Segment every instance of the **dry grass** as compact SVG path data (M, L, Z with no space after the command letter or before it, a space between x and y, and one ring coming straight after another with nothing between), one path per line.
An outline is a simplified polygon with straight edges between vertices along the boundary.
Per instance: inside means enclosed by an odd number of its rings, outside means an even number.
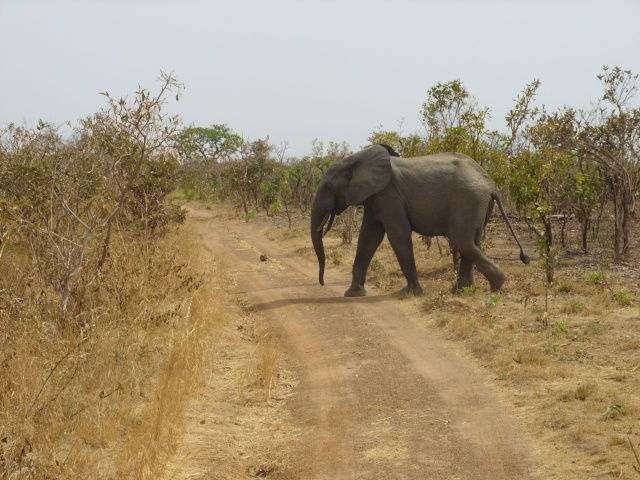
M225 294L224 302L227 319L217 346L211 353L213 366L201 388L197 390L186 411L185 434L181 437L176 453L169 459L167 471L162 477L174 480L200 478L232 479L248 477L262 477L284 468L295 445L292 440L299 434L284 406L296 383L291 373L283 369L280 363L282 348L279 338L270 331L268 323L251 309L242 295ZM229 283L226 288L234 290L236 285Z
M103 290L87 281L88 308L72 319L55 307L60 295L40 285L19 250L4 253L0 267L0 408L0 478L170 478L263 476L284 466L297 433L283 407L295 383L279 366L281 344L255 315L223 291L228 287L224 272L192 240L189 230L156 244L152 255L133 245L114 245L113 265L101 279ZM405 303L420 310L415 321L453 345L467 350L517 412L536 445L542 478L637 478L633 448L640 444L640 403L638 395L640 360L640 265L612 266L591 256L561 262L555 284L545 289L540 268L521 265L509 237L496 227L486 252L511 276L499 294L492 296L484 279L478 277L478 288L461 296L448 293L454 280L451 257L416 241L416 258L426 296L406 299ZM397 291L405 285L390 247L385 241L377 253L368 278L371 295ZM288 231L285 219L255 219L274 225L274 238L307 259L316 259L307 239L306 220ZM325 240L330 269L349 273L356 246L344 246L337 236ZM596 281L598 271L607 275L606 284ZM535 253L535 245L529 240L528 253Z
M156 478L163 469L168 456L175 448L187 402L210 368L210 350L221 333L225 311L220 310L219 289L216 267L191 239L189 232L183 230L159 240L152 250L134 244L114 243L110 266L96 282L86 282L87 307L74 319L57 307L59 294L41 285L18 247L4 254L0 263L0 367L0 478Z

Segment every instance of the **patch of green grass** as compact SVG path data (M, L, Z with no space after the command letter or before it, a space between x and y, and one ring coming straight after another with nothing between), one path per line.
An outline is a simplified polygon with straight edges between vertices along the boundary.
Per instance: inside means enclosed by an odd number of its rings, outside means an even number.
M607 283L608 281L608 277L605 273L601 271L598 271L593 273L588 276L592 283L602 285Z
M372 260L370 265L373 270L379 270L383 268L384 264L382 261L377 258L372 259Z
M619 291L614 293L613 296L616 301L622 306L630 306L632 303L632 299L630 294L624 288Z
M485 299L484 303L486 307L492 308L497 306L499 301L499 295L496 293L491 295Z
M603 418L606 420L613 419L617 419L627 415L630 413L630 409L628 407L625 403L617 403L606 407L602 414Z
M473 284L473 285L466 287L462 287L460 290L460 294L463 295L468 295L470 296L476 294L479 288L477 284Z
M566 335L568 332L568 327L565 321L558 321L554 323L554 332L555 334L559 334Z

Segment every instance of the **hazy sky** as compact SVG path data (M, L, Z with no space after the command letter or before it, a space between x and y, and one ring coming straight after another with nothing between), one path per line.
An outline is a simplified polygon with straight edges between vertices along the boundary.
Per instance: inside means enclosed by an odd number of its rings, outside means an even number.
M367 143L367 137L378 127L396 130L403 119L404 134L420 130L419 112L430 87L459 78L479 103L492 109L491 128L504 129L504 117L523 87L536 78L542 81L537 102L553 109L566 105L585 108L603 92L597 77L604 65L616 65L640 74L640 0L494 0L490 1L328 0L271 1L119 0L0 0L0 129L9 122L35 124L40 119L58 124L83 118L106 106L103 90L116 97L133 94L139 84L156 92L160 70L174 73L186 87L180 102L171 102L167 111L180 114L186 125L208 126L222 122L251 141L269 135L271 143L289 142L288 154L301 156L310 152L312 140L348 142L354 151Z

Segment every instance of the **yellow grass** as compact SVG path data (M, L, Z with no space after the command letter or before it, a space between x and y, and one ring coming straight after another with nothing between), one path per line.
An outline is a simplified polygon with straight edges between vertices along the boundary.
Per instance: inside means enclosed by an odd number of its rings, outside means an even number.
M4 253L0 267L0 415L0 478L157 478L175 445L187 402L210 368L210 355L222 328L225 314L218 299L222 274L194 242L189 232L184 229L159 241L151 250L132 244L114 244L110 265L88 296L87 306L78 318L69 318L56 306L58 299L56 290L40 285L19 247Z

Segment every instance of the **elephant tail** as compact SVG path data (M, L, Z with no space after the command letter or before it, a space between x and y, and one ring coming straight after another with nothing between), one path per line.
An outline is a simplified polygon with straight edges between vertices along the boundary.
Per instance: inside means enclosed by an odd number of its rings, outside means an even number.
M511 233L520 249L520 260L525 264L530 264L530 258L525 254L522 246L508 218L504 209L500 195L495 191L492 195L492 199L497 203L502 216L506 223Z

